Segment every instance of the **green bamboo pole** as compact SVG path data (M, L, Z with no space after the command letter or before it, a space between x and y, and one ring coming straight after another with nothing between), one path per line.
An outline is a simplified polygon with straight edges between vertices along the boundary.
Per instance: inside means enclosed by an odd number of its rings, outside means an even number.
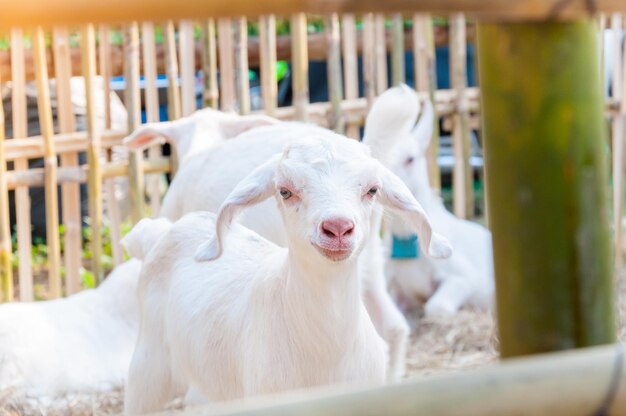
M606 132L603 125L602 100L597 60L595 28L591 20L571 22L513 23L487 23L478 25L479 57L488 194L489 219L493 234L499 331L502 357L506 357L613 342L615 338L614 302L607 197L606 158L603 153Z
M0 105L0 280L1 286L0 295L1 293L0 301L13 301L13 281L12 264L11 260L12 252L9 212L8 190L6 180L6 161L4 155L5 128L4 121L4 110Z

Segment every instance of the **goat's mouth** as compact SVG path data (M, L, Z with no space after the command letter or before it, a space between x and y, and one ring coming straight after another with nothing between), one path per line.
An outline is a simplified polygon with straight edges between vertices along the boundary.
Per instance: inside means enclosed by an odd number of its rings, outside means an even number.
M345 260L349 258L353 252L353 247L327 247L320 245L316 243L312 243L313 245L318 251L322 255L332 261L338 262Z

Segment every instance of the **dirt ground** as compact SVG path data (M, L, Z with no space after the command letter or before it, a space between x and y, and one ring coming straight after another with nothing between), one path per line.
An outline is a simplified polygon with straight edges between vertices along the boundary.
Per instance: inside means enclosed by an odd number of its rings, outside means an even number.
M410 313L409 321L413 327L407 360L408 377L452 372L489 366L497 362L497 337L493 316L487 313L469 310L463 310L453 317L445 318L431 318L427 319L420 317L421 311L417 310ZM0 416L35 415L57 416L116 415L121 413L123 405L123 392L118 390L109 393L68 395L45 401L11 396L11 392L0 392ZM619 337L622 342L626 342L626 269L621 272L617 282L619 305Z

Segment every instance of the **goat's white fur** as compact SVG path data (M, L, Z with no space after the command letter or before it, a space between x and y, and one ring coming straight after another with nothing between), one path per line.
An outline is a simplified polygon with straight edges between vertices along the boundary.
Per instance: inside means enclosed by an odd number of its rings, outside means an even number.
M365 146L321 129L294 140L281 154L271 157L239 182L225 199L217 214L191 213L178 221L157 241L152 250L129 247L131 251L145 254L139 285L141 319L138 343L131 364L126 393L126 411L133 414L158 410L168 401L191 388L215 402L331 383L382 382L385 377L385 345L375 330L362 302L357 260L371 233L372 216L381 204L398 212L413 226L432 253L449 257L451 249L446 240L432 231L427 216L402 182L370 156ZM268 200L272 196L285 225L288 249L280 248L248 229L232 222L241 210ZM324 221L332 218L348 218L355 227L339 241L322 232ZM144 220L130 234L125 243L155 241L154 232L146 239L133 237L152 227L152 220ZM349 253L338 261L334 253L319 248L333 249L335 242ZM278 194L285 187L294 193L285 201ZM234 139L221 147L236 146L245 140ZM378 188L378 195L373 197L367 191Z
M458 218L446 210L441 200L430 187L427 166L426 153L433 130L433 112L431 103L426 101L420 120L416 126L417 112L407 112L406 108L414 108L419 100L415 91L404 85L388 90L379 98L368 117L364 142L381 153L375 155L405 182L417 200L421 203L436 229L448 238L456 249L450 259L434 260L423 255L415 259L389 259L386 272L400 303L410 305L426 299L425 312L427 316L435 314L454 314L461 306L466 304L485 309L490 308L493 302L494 287L491 233L479 224ZM386 224L385 241L388 248L391 244L391 233L403 238L413 233L400 219L391 216ZM371 119L384 120L396 117L395 128L379 123L370 123Z

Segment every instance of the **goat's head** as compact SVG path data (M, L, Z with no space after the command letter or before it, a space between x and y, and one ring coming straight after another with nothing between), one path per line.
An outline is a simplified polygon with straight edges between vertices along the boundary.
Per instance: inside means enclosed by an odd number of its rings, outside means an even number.
M428 253L434 257L448 257L452 250L444 238L433 233L428 219L422 208L402 181L370 155L367 146L328 131L327 134L298 138L283 151L259 167L240 182L223 203L218 213L215 236L198 250L196 257L198 261L216 259L221 253L223 235L236 214L243 208L260 202L272 196L276 198L287 230L290 248L306 255L320 255L329 261L343 261L356 258L365 243L365 236L378 230L370 230L370 218L377 202L400 213L416 230L429 249Z
M373 149L374 154L383 164L404 181L414 195L420 200L420 195L429 195L430 191L428 181L427 158L427 152L433 132L434 122L433 118L434 114L431 102L428 100L421 106L416 92L406 85L390 88L377 99L367 117L364 142ZM419 122L416 123L418 114L420 114Z

